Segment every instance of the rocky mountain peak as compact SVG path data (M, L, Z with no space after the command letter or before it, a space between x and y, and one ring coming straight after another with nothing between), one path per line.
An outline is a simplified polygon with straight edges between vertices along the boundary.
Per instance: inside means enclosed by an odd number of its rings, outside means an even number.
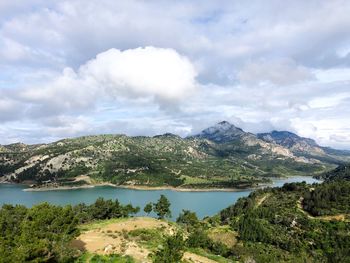
M287 131L277 131L275 130L269 133L261 133L257 135L259 139L261 139L267 142L272 142L280 145L289 149L294 152L301 152L308 153L314 155L324 154L323 150L313 139L301 137L294 133Z
M312 147L316 147L318 146L316 142L313 139L301 137L294 133L287 131L277 131L275 130L269 133L262 133L258 134L258 138L262 139L266 141L272 142L272 141L278 144L279 144L290 147L294 145L294 144L301 143L306 144Z
M221 121L215 125L208 128L202 131L202 132L195 136L196 137L208 139L217 142L224 142L236 139L240 137L245 134L247 133L243 131L243 130L226 121Z

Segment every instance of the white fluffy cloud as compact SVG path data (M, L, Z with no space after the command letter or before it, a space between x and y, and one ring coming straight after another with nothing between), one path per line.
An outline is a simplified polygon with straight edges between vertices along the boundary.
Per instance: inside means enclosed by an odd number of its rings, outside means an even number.
M194 67L187 58L178 54L175 50L151 47L123 50L112 49L97 55L96 59L90 61L80 68L79 73L80 78L87 80L93 79L97 85L118 96L126 95L131 97L148 96L153 96L162 100L177 100L186 97L194 92L196 84L195 80L196 74Z
M133 100L140 99L152 100L163 108L175 105L182 99L189 97L194 94L197 85L195 68L189 60L172 49L146 47L121 51L114 48L99 54L93 59L87 62L76 71L71 68L65 68L61 75L55 76L38 86L19 89L15 97L27 105L27 114L37 117L90 110L94 108L100 101L115 100L126 98Z

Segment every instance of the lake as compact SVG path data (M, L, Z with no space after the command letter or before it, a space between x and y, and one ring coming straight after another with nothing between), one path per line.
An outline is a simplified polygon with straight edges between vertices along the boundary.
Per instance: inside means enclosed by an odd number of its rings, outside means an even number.
M22 191L27 187L20 185L0 184L0 205L5 204L21 204L29 207L42 202L46 202L59 205L85 203L89 204L94 202L98 197L102 197L106 199L117 199L124 204L130 203L135 206L138 206L142 209L138 215L145 215L143 208L147 202L156 202L159 198L162 193L170 200L173 219L177 217L180 212L184 209L195 211L200 218L207 216L211 216L217 213L221 210L236 202L241 197L248 196L252 190L245 190L234 192L180 192L169 190L136 190L104 186L85 189L30 192ZM299 176L280 179L275 179L272 186L279 187L288 182L298 182L305 181L308 183L316 183L321 182L311 177Z

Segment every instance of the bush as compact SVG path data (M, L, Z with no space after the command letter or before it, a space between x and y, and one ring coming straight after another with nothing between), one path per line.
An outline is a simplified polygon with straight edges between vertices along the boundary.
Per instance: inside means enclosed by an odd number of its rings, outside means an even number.
M184 226L188 232L189 230L198 226L200 222L199 221L197 216L195 212L192 212L188 210L183 210L180 214L176 220L177 223Z
M182 233L178 233L173 236L169 236L165 241L158 251L154 254L153 262L158 263L176 263L180 262L184 253L184 242Z

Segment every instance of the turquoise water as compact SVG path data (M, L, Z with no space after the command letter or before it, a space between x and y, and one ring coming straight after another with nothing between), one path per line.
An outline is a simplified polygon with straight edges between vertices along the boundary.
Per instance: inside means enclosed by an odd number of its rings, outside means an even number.
M235 192L180 192L169 190L137 190L109 187L105 186L86 189L67 190L32 192L22 191L27 187L20 185L16 185L0 184L0 205L5 204L21 204L29 207L42 202L47 202L59 205L85 203L89 204L94 202L98 197L102 197L106 199L117 199L124 204L130 203L141 208L139 215L144 215L142 210L146 203L151 202L156 202L162 193L170 200L173 217L175 219L183 209L188 209L196 212L199 217L211 216L217 213L221 210L236 202L238 198L248 196L251 190L246 190ZM279 187L288 182L306 181L308 183L320 182L310 177L290 177L290 178L275 180L273 186Z

